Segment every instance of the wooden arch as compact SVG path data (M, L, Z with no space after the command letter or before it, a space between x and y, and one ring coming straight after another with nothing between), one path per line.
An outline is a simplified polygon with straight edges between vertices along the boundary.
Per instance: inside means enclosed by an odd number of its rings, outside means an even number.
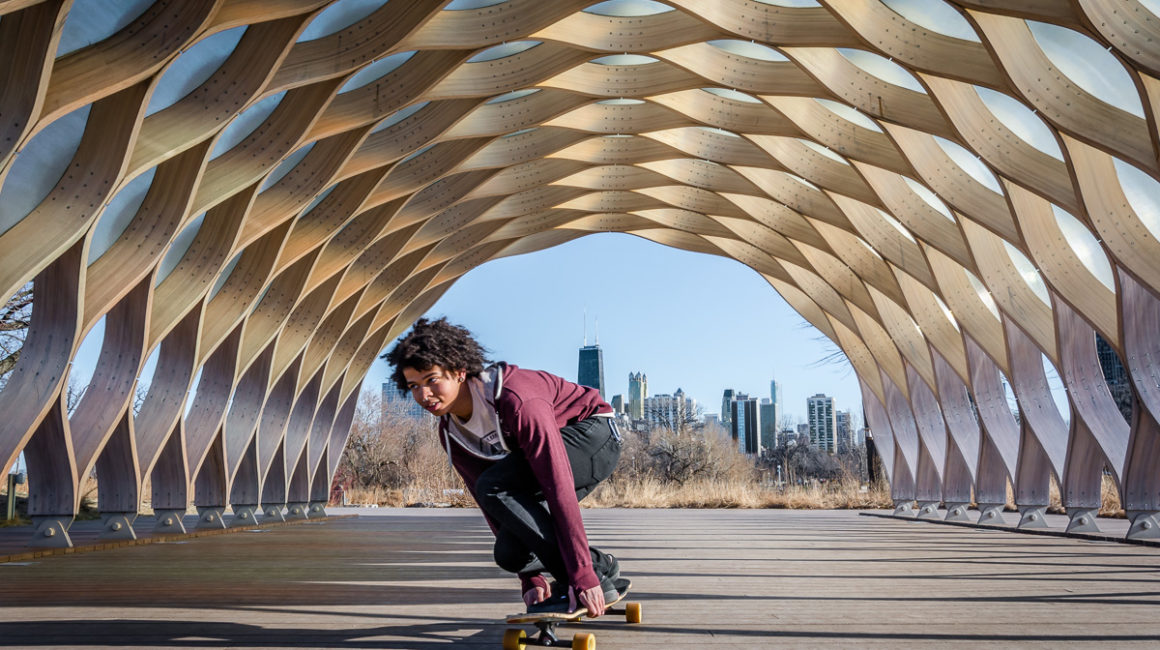
M1138 0L930 2L927 15L904 15L879 0L820 0L817 7L788 7L760 0L674 1L636 16L633 2L393 0L370 12L342 0L200 0L157 2L79 43L69 20L83 10L68 0L0 0L0 289L6 297L33 282L36 306L26 343L0 394L0 466L26 453L32 476L31 514L48 530L64 532L78 505L78 479L96 466L103 481L100 508L124 530L136 513L148 477L163 528L194 499L207 525L220 525L222 510L276 516L320 506L344 446L361 382L376 355L464 273L492 259L544 249L593 232L619 231L682 249L730 257L750 266L852 359L900 513L945 501L956 519L973 498L993 518L1011 481L1026 526L1042 520L1049 477L1056 476L1076 529L1093 526L1101 474L1114 476L1137 537L1160 534L1160 355L1155 334L1160 323L1160 53L1160 18ZM66 375L82 339L103 319L106 326L98 371L71 417L64 406ZM1097 335L1121 361L1133 388L1130 422L1118 413L1099 362ZM1052 400L1044 368L1058 370L1069 396L1065 413ZM142 405L133 409L135 385L151 357L158 363ZM1103 60L1085 61L1048 41L1086 43ZM1091 83L1084 64L1115 72L1116 88ZM1019 403L1013 414L1004 383Z

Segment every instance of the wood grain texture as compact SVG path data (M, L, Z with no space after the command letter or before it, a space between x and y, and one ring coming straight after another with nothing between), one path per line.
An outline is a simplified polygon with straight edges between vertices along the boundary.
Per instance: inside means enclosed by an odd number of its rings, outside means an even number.
M151 477L156 507L281 505L322 500L340 458L365 376L377 356L466 273L493 260L549 248L597 232L625 232L672 247L734 259L750 267L846 354L860 379L867 414L899 498L1003 501L1008 477L1017 483L1017 500L1039 503L1045 475L1062 475L1066 501L1087 504L1101 458L1113 467L1127 504L1156 510L1160 400L1152 384L1160 247L1151 201L1159 182L1157 19L1140 0L956 0L949 3L979 40L949 36L875 0L788 7L748 0L674 1L665 13L609 16L581 1L518 0L454 12L436 0L383 4L327 33L316 28L345 10L324 0L158 0L114 33L55 58L73 3L6 0L0 4L0 284L6 297L33 280L37 309L20 361L0 393L0 457L8 468L22 450L37 457L31 484L41 513L72 515L78 479L96 465L113 487L101 509L130 512ZM1072 81L1037 43L1026 20L1051 23L1103 47L1122 66L1145 117L1115 107ZM1138 417L1127 427L1115 418L1090 346L1096 332L1120 352L1135 387ZM103 318L107 326L98 368L72 418L61 415L64 385L79 342ZM1070 426L1047 414L1042 356L1060 368L1074 405ZM986 93L1000 93L1042 124L1007 122L992 110ZM202 43L239 26L246 29L230 50L206 59ZM1006 401L1002 377L1010 378L1024 413L1020 429ZM1091 235L1084 248L1069 240L1079 227ZM152 378L140 376L153 352L158 360ZM1106 261L1117 275L1110 284L1097 266Z

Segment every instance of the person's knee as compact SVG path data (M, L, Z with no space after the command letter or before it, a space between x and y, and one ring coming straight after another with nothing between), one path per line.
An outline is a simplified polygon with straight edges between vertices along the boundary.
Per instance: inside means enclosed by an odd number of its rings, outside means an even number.
M510 545L502 543L501 540L497 540L493 550L494 559L497 566L506 571L512 573L519 573L528 565L529 555L526 550L515 548Z

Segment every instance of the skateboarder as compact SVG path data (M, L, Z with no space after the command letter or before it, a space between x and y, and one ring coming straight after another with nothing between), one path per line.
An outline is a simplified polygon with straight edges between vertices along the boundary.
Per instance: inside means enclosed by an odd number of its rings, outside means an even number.
M434 321L422 319L383 356L392 366L396 387L440 419L438 434L453 467L461 475L496 536L494 558L502 569L518 574L528 612L570 612L584 606L593 617L603 614L606 602L618 597L613 583L619 576L619 565L614 556L589 547L578 502L611 474L621 454L621 437L612 416L612 409L595 389L574 384L550 373L526 369L500 362L486 367L485 351L469 331L442 318ZM556 578L551 585L544 574Z

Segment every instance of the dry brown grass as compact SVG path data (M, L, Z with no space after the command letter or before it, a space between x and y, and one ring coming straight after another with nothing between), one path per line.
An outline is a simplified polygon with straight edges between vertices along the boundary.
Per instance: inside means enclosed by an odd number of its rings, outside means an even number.
M796 486L783 489L768 488L752 482L733 480L699 480L678 484L667 484L653 478L613 479L602 485L581 504L585 507L596 508L614 507L627 508L776 508L799 509L861 509L886 508L891 506L890 495L884 487L864 489L853 483L832 483L810 487Z
M1101 490L1101 506L1098 512L1098 516L1118 518L1125 518L1126 514L1122 507L1118 490L1114 480L1111 476L1104 475L1102 479Z
M353 488L347 492L347 504L353 506L372 505L390 507L438 506L461 507L475 507L475 503L468 492L450 488L412 487L387 489L378 487Z
M1098 517L1125 518L1125 512L1121 505L1118 489L1114 480L1111 476L1105 474L1102 478L1101 487L1101 505L1098 511ZM1054 476L1050 476L1049 489L1049 504L1046 512L1058 514L1066 514L1067 510L1062 503L1060 487ZM1013 490L1009 480L1008 485L1008 510L1016 510Z
M870 509L889 508L892 504L888 490L884 487L864 489L859 485L833 483L811 487L769 488L746 481L698 480L680 484L665 483L654 478L612 479L603 484L580 504L586 508L684 508L707 509L716 508L855 509ZM404 507L436 504L454 507L475 507L469 493L447 493L418 488L388 489L352 489L346 497L350 505L377 505L385 507Z

